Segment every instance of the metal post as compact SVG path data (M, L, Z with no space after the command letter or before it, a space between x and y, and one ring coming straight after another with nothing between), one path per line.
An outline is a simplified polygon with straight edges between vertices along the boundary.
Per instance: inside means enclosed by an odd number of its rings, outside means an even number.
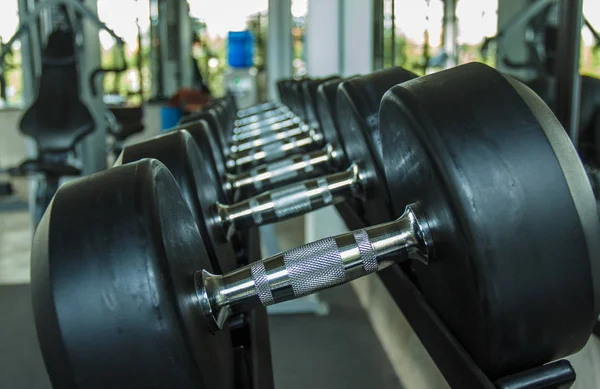
M268 95L270 99L277 99L277 95L276 82L282 78L292 76L292 47L291 24L291 0L269 0L268 7L268 29L267 52L267 63Z
M559 27L556 72L556 114L570 136L572 141L576 148L578 147L580 94L581 84L579 70L582 18L582 0L561 0L559 7Z
M21 40L22 70L23 85L22 92L24 106L28 106L32 103L36 93L37 78L41 72L41 47L39 43L39 31L37 23L33 23L29 28L29 33L22 35ZM19 10L19 18L21 21L27 19L32 2L31 0L19 0L18 6ZM32 144L32 145L35 150L35 144Z
M23 106L26 107L30 106L37 94L37 79L41 71L41 51L39 29L38 22L30 24L28 33L21 36L22 74L22 79L23 83L22 94ZM28 179L28 202L30 211L35 209L38 178L31 175ZM19 0L18 4L19 14L19 18L21 22L27 19L34 6L34 0ZM28 137L24 138L26 158L36 159L37 155L37 147L35 141ZM33 221L33 213L30 213L31 219ZM32 224L32 235L34 231L33 222Z
M444 50L447 56L446 64L446 68L455 67L458 63L458 56L457 43L456 41L457 37L456 0L444 0L444 19L443 40Z
M382 69L384 65L384 37L383 25L384 13L383 0L373 0L373 16L374 14L373 23L373 66L375 70Z
M79 65L81 97L88 107L94 119L95 127L95 131L85 137L78 148L83 165L83 174L88 175L103 170L107 168L106 149L107 125L104 116L105 107L103 100L102 93L94 95L88 86L90 76L94 70L101 66L101 50L97 26L90 23L81 23L85 44L81 53L79 53ZM92 13L97 14L97 0L86 0L83 5L87 7ZM95 81L96 83L96 90L103 91L102 85L103 81L103 77L97 77Z
M391 23L392 21L391 28L391 65L395 67L396 59L396 35L395 14L395 0L390 0L391 2Z
M192 52L192 34L193 36L192 22L189 9L189 5L187 0L180 0L178 3L177 27L177 32L179 39L179 59L181 75L181 80L179 88L188 88L193 87L193 66L196 66L193 61Z

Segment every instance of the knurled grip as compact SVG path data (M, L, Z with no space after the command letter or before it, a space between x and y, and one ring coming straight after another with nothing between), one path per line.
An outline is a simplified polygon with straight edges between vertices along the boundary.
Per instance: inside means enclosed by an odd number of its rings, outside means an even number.
M310 294L323 289L346 282L346 273L338 247L334 238L327 238L292 249L284 253L284 261L295 297L299 297Z
M273 209L278 218L282 219L288 216L305 213L311 211L311 202L307 192L306 186L302 183L298 184L292 185L281 189L272 191L271 195L271 199L273 203Z
M368 235L365 230L357 230L353 232L354 239L357 245L363 265L365 271L368 273L374 272L378 270L379 263L378 262L376 253L372 245Z
M265 160L269 161L270 160L274 160L279 158L285 155L285 150L284 148L285 142L281 141L278 141L262 146L262 150L265 154ZM295 138L291 138L289 142L295 142Z
M259 261L255 262L251 265L251 272L259 299L261 303L266 306L274 303L275 302L269 283L267 276L265 267L263 262Z
M225 322L232 314L245 312L257 305L270 305L312 294L328 288L343 284L410 259L417 259L428 265L431 256L433 244L428 223L417 204L410 204L399 219L312 242L290 250L282 252L222 275L214 275L205 270L196 273L196 290L201 308L207 319L207 325L213 329L222 329ZM313 182L310 186L312 192L317 192Z
M300 135L307 131L300 127L296 127L288 130L278 132L274 132L270 135L242 143L233 148L237 152L241 152L273 143L283 140L290 137Z
M255 168L251 170L251 175L255 177L259 176L262 172L263 168L265 173L270 173L268 179L271 184L274 184L278 182L296 177L298 173L291 167L294 165L294 158L283 159L283 160L274 162L270 164L260 167ZM263 186L263 181L258 179L253 181L255 189L258 191L262 190Z
M307 187L307 182L297 184L293 184L277 190L273 190L270 196L273 203L273 209L277 217L281 219L291 216L306 213L312 210L314 205L323 206L330 205L333 201L333 196L328 187L328 183L324 178L316 180L318 191L310 191Z

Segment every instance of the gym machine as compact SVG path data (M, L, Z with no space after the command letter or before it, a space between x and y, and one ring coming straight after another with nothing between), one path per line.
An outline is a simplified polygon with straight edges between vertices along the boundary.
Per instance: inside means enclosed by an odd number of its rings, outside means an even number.
M36 91L34 100L21 119L20 131L34 140L36 145L36 157L24 161L18 166L5 169L10 175L20 176L40 174L44 177L36 185L32 208L34 228L64 177L83 175L85 168L80 147L82 141L96 130L97 124L91 109L84 100L83 90L89 87L92 97L100 97L95 87L96 76L109 72L121 72L126 65L123 52L124 41L98 19L96 15L78 1L70 0L48 0L39 2L21 22L19 28L3 47L9 47L25 34L31 35L32 26L37 26L45 10L52 16L52 30L42 50L40 75L35 87ZM123 58L123 67L107 69L98 68L91 72L89 80L81 85L80 62L83 51L81 43L83 34L80 17L84 17L112 35ZM106 120L112 124L111 130L118 143L133 133L143 130L141 124L141 109L134 112L138 126L124 126L123 114L118 110L106 111L107 116L115 120ZM103 160L106 148L102 147Z

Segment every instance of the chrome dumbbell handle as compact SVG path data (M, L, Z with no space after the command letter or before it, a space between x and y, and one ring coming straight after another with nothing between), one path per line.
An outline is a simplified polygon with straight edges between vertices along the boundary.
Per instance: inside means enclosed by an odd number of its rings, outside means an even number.
M396 262L412 258L428 263L433 245L427 221L421 214L417 205L410 205L402 216L394 221L320 240L283 252L223 275L214 275L204 271L196 273L196 293L201 309L207 320L207 324L214 330L222 329L229 315L247 311L256 306L266 306L311 294L321 290L345 283L383 269Z
M275 116L272 116L263 120L257 122L253 122L248 124L234 127L234 133L241 133L246 131L258 129L263 127L283 121L295 117L294 113L290 112L286 112Z
M266 136L253 138L242 143L232 145L229 151L233 154L250 150L293 137L307 133L315 133L317 132L306 125L302 125L296 127L286 128L282 131L275 131Z
M234 121L234 126L237 127L246 125L254 123L257 123L270 118L276 116L290 112L286 109L274 109L242 118L240 118Z
M286 109L288 108L278 103L272 102L266 102L243 109L238 110L237 114L238 118L242 118L256 114L260 114L261 113L269 110L280 109Z
M232 136L232 143L234 144L239 143L266 135L267 134L278 131L285 130L292 127L298 127L301 123L300 119L296 117L293 117L277 123L266 125L257 129L249 130L242 132L236 132L236 128L233 129L234 133Z
M307 147L313 147L322 143L324 138L322 134L316 132L303 135L297 138L293 137L284 141L271 143L260 148L241 153L234 155L232 154L226 162L226 168L230 171L240 167L244 168L249 165L254 165L258 163L262 163L275 161L281 159L287 155L299 153L305 151Z
M229 205L216 203L217 225L221 228L225 238L230 239L236 231L244 230L250 227L273 223L306 213L329 205L338 203L351 197L364 197L365 190L364 183L358 165L354 164L345 171L285 186L281 188L263 193L240 202Z
M307 154L298 154L282 160L271 163L258 166L250 170L235 175L231 174L227 174L224 185L224 191L232 195L235 191L249 189L256 192L268 190L287 181L291 180L306 179L318 175L322 175L339 165L341 158L331 145L327 145L323 149L314 151Z

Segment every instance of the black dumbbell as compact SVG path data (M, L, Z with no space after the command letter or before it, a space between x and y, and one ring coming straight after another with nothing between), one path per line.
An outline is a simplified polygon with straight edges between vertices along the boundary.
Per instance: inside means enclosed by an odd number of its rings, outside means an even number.
M232 133L234 137L233 142L238 141L235 137L240 136L240 139L245 139L250 132L255 133L266 133L270 131L276 131L287 125L291 119L305 120L305 113L301 96L297 95L302 91L297 88L308 79L295 80L291 79L278 82L278 87L280 98L282 102L282 108L268 111L266 113L243 118L238 118L233 121L233 126Z
M293 120L304 123L293 127L279 129L288 123L283 122L276 124L276 129L272 131L260 129L256 130L249 130L242 133L235 133L236 128L234 128L230 150L230 158L234 159L236 153L243 152L277 142L282 142L296 136L304 134L315 137L320 130L320 122L316 112L316 104L315 97L317 89L320 85L332 81L342 80L337 75L319 79L309 79L300 81L296 83L297 87L292 90L293 95L297 95L292 102L292 98L288 99L288 103L293 107L293 112L303 112Z
M239 264L236 252L239 247L229 243L238 232L256 226L277 222L343 201L356 202L366 220L374 222L385 220L387 213L386 206L390 203L382 179L380 158L375 155L376 144L366 145L378 137L368 136L366 132L379 130L374 126L368 126L368 118L377 114L380 99L390 87L414 77L412 73L400 68L395 68L377 72L367 76L355 78L340 87L340 96L338 107L343 113L341 127L348 129L344 136L346 148L350 154L345 155L347 166L354 162L349 168L340 172L285 186L233 204L229 204L211 154L210 138L195 137L196 143L186 131L172 132L151 140L126 147L119 159L119 163L129 163L144 158L155 158L163 162L173 172L195 216L200 231L204 239L211 242L207 249L214 260L213 267L220 269L233 269Z
M237 105L233 96L229 95L227 100L233 107L235 112L234 122L233 122L236 127L255 122L285 113L290 112L289 106L289 102L287 98L287 84L293 79L282 79L276 83L281 103L273 102L260 103L260 104L242 109L237 110Z
M327 147L320 151L315 151L305 155L296 155L278 162L259 166L239 174L232 174L227 171L225 165L226 157L223 144L227 144L227 133L220 117L227 115L223 107L217 109L213 108L195 115L193 119L181 125L175 129L187 129L194 137L204 153L212 155L214 165L223 181L223 187L228 199L227 204L235 198L234 193L241 190L246 197L255 191L261 191L273 185L281 185L299 179L299 171L305 171L307 178L309 173L315 175L321 175L326 172L325 168L330 167L334 158L329 158L327 154L334 149ZM335 99L335 92L339 83L337 82L329 88L328 98ZM313 120L312 124L315 128L320 126ZM312 84L320 85L316 81ZM336 131L324 129L322 131Z
M226 381L218 386L216 377L227 372L229 360L218 358L228 349L228 316L322 290L405 261L411 263L423 295L480 368L493 379L528 369L576 352L587 342L600 308L600 270L599 223L595 200L584 170L569 139L547 106L524 85L483 65L467 65L418 78L395 87L384 97L380 112L382 155L391 203L388 222L304 245L222 275L213 274L201 237L173 177L165 166L154 159L131 163L69 183L60 188L37 229L32 252L32 288L35 319L43 355L54 386L107 387L143 388L173 386L229 388Z
M370 133L378 131L376 120L379 100L383 94L389 87L415 77L415 75L401 68L392 68L361 77L354 77L343 82L339 79L326 82L318 85L319 92L312 91L313 99L318 101L307 106L319 107L318 119L324 123L318 126L328 143L324 147L306 154L295 154L270 164L264 164L234 175L228 174L223 164L224 155L212 152L215 142L210 139L210 133L205 124L199 122L181 127L188 130L196 140L204 155L214 155L214 164L218 177L222 178L222 186L227 195L223 198L226 204L235 198L234 193L241 191L243 197L286 184L321 175L328 172L339 171L348 167L351 161L365 159L372 159L367 146L368 141L372 143L372 149L378 148L377 141L378 137ZM345 107L343 113L338 113L336 108L337 91L340 87L340 97L341 104ZM338 128L333 117L344 115L344 125ZM362 131L368 134L369 141L363 136ZM346 149L353 153L349 158ZM288 149L280 149L281 153ZM363 154L356 150L364 150Z
M295 96L294 100L289 99L294 111L298 113L298 117L264 128L252 129L237 134L234 129L231 145L223 145L230 148L224 152L229 162L231 171L237 170L237 166L247 166L262 161L273 161L291 153L305 152L320 146L325 138L321 134L317 117L311 113L314 109L308 100L311 96L305 96L311 88L315 88L322 83L340 78L335 76L322 79L314 79L291 82L294 87L292 91ZM296 121L293 125L289 126L289 121Z
M240 134L230 134L232 123L233 110L230 100L218 100L208 109L203 112L197 113L189 116L182 121L182 125L187 125L211 115L211 126L222 147L222 153L225 157L229 157L231 152L244 151L249 151L248 146L261 146L297 135L307 135L303 138L309 138L309 142L318 142L320 138L316 131L311 129L303 123L300 116L295 116L292 111L288 113L290 117L280 122ZM230 141L232 136L234 140L238 136L248 140L248 143L244 140L239 144L230 149ZM295 108L300 113L302 103L294 103ZM298 141L305 144L307 139L303 139ZM291 97L287 100L291 105Z

